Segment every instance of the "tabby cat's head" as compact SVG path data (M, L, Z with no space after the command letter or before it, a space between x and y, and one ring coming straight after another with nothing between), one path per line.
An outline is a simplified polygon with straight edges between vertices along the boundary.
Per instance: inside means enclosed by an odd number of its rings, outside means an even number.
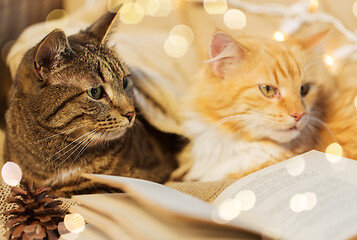
M243 37L236 41L226 34L219 32L212 39L210 43L210 64L196 91L196 107L201 114L211 121L233 133L237 133L251 141L268 139L282 143L289 142L318 122L316 109L321 86L326 74L321 66L321 60L310 50L327 32L318 34L304 41L295 41L279 42L254 38Z
M36 123L52 132L65 132L69 139L79 142L85 139L90 139L94 142L98 142L117 138L123 134L128 127L132 126L135 118L135 111L132 96L132 84L128 77L130 72L114 51L108 48L105 44L107 35L116 15L109 12L84 31L68 38L62 30L56 30L47 35L39 44L27 52L22 61L17 72L15 94L23 99L30 110Z

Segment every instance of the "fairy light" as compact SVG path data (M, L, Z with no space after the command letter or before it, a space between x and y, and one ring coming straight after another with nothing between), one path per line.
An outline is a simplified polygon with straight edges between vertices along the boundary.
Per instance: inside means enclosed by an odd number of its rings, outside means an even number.
M340 160L343 155L343 150L341 146L337 143L336 142L328 145L325 151L326 155L328 161L332 163L336 163L340 161Z
M68 14L65 10L61 9L55 9L48 14L46 18L45 25L48 30L51 31L58 28L61 29L65 28L67 26L69 22L69 18Z
M353 14L356 18L357 16L357 2L356 0L353 4L352 9Z
M240 211L237 207L234 199L227 199L219 206L218 210L218 214L220 218L226 221L228 221L232 220L237 217L240 213Z
M245 14L241 11L237 9L229 9L224 15L224 22L227 27L234 30L238 30L243 29L246 25L246 18Z
M186 54L189 45L185 38L179 35L174 35L168 37L164 44L164 49L166 53L170 56L174 58L178 58L183 56Z
M140 22L143 18L145 13L144 8L139 4L130 2L125 4L121 7L120 14L120 19L123 23L130 24L136 24Z
M182 36L186 40L188 44L191 44L193 42L194 38L194 34L193 30L189 27L185 25L181 24L173 27L170 31L169 36L172 36L177 35Z
M75 240L79 239L79 234L77 233L71 232L65 227L64 222L60 222L58 225L58 228L57 228L60 235L60 239L65 240Z
M227 10L227 1L225 0L204 0L203 2L205 11L209 14L222 14L226 12Z
M283 18L279 31L274 34L274 38L279 41L283 41L286 36L290 36L302 27L304 23L309 23L318 22L331 24L338 31L346 37L348 41L349 41L355 46L342 46L331 52L336 53L342 52L341 56L338 57L339 65L333 63L335 59L328 57L329 70L330 70L332 74L336 75L341 68L340 64L346 63L345 59L349 59L349 62L357 60L357 36L354 31L348 29L342 21L335 17L327 13L316 11L319 6L319 0L303 0L297 1L292 4L287 6L279 4L259 4L253 3L243 0L227 0L228 5L233 8L236 8L249 13L252 14L272 16L279 16ZM352 7L353 14L357 17L357 1L355 1ZM330 65L334 65L332 69Z
M171 0L150 0L147 6L147 10L150 15L157 17L165 17L169 15L172 11L174 9L175 5Z
M306 192L302 194L296 194L293 196L291 198L289 203L290 207L291 210L296 213L299 213L303 211L308 211L313 209L317 204L317 197L315 193L311 192Z
M176 26L172 28L169 34L169 36L166 40L164 44L164 49L166 53L170 56L174 58L178 58L184 56L188 50L188 48L193 41L194 39L194 34L191 28L185 25L176 25Z
M281 32L275 32L274 35L274 39L278 41L284 41L285 39L285 37L283 33Z
M77 234L83 231L85 227L85 223L84 219L81 214L77 213L73 213L75 214L69 214L65 215L64 220L64 225L69 232L73 233L77 233Z
M318 0L309 0L309 11L312 13L316 11L319 5L319 4Z
M290 205L290 209L294 212L298 213L304 211L306 209L308 201L306 196L303 194L295 194L295 195L291 197L289 205Z
M324 60L325 64L331 67L333 66L335 62L333 57L331 55L327 54L325 54L323 58L324 58Z
M307 211L311 210L316 206L317 202L317 197L315 193L311 192L307 192L303 195L305 195L307 199L307 203L305 209L305 211Z
M1 173L3 179L6 184L13 186L15 186L19 184L22 178L22 171L18 164L8 161L3 165Z
M239 209L241 211L247 211L254 207L255 205L256 197L253 191L249 190L241 190L243 191L239 191L234 198L235 207Z

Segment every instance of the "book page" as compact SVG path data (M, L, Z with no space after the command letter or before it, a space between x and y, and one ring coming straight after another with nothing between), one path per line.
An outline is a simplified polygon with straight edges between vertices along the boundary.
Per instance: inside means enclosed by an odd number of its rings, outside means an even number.
M112 194L101 194L79 195L73 197L82 205L71 208L71 212L76 212L82 214L92 227L96 227L98 232L104 232L111 239L123 239L168 240L180 240L184 239L201 240L210 240L257 239L256 237L241 233L233 229L229 229L220 227L214 227L198 222L188 221L180 218L176 218L166 214L153 208L148 208L139 204L133 199L131 199L130 194ZM89 240L94 238L85 238Z
M130 193L130 196L141 204L154 209L157 211L163 211L169 214L174 215L177 217L189 219L207 223L214 225L218 225L213 214L215 213L215 208L210 204L187 194L178 191L172 188L156 183L140 179L131 178L116 176L92 174L84 174L83 176L98 182L122 189L126 192ZM237 229L243 230L255 233L257 228L255 218L247 218L243 219L239 219L234 222L234 224L227 224L228 227L233 227Z
M259 228L262 234L266 234L272 237L283 239L335 239L347 239L357 234L357 161L338 157L315 151L311 151L304 154L271 166L242 178L224 190L214 203L217 209L228 209L229 204L233 202L231 212L235 211L236 217L232 215L229 223L233 224L239 219L248 216L261 216L264 222L256 217L256 221L261 223Z

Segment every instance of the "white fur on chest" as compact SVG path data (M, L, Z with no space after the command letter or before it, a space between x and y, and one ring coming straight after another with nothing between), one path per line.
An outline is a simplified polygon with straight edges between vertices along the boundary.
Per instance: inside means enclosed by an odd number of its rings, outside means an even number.
M279 145L256 142L248 142L242 139L238 139L232 135L222 133L215 127L204 123L196 118L195 120L187 121L186 124L186 129L193 135L191 155L193 159L193 163L192 167L184 179L190 181L194 180L205 181L215 181L224 179L229 173L242 173L252 168L257 167L268 161L273 157L278 157L287 150L285 148Z

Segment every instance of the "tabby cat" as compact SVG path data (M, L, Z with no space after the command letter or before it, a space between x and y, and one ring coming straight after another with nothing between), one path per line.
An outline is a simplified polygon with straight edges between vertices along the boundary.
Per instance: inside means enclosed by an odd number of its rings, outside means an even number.
M161 132L152 127L137 111L133 97L134 83L135 77L115 52L106 46L106 38L117 14L107 13L87 29L67 38L63 31L56 30L47 35L41 42L27 52L19 66L14 84L14 94L6 115L7 129L5 161L12 161L20 164L25 179L33 180L39 185L48 185L58 192L69 194L74 193L90 192L100 188L79 176L83 173L92 173L118 175L146 179L161 183L166 181L177 164L175 155L179 148L177 142L182 142L178 136Z
M211 181L220 180L228 176L239 177L268 165L288 158L314 148L320 143L318 136L321 130L327 128L323 122L327 109L326 105L328 100L334 96L334 80L330 77L321 60L321 56L314 47L327 32L322 32L304 40L293 40L282 42L277 42L272 40L247 37L241 37L236 40L224 33L220 32L215 34L210 43L209 49L210 59L204 70L188 95L185 113L185 128L193 140L189 150L192 158L192 165L184 179L189 180Z

